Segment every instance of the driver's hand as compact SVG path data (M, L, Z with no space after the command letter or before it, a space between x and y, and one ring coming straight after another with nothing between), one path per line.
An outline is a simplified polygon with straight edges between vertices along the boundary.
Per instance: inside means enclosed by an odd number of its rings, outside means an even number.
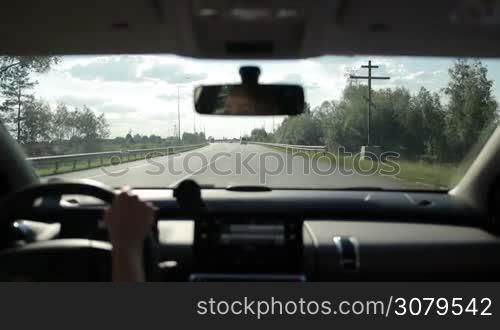
M111 243L113 247L112 252L112 259L113 281L144 281L143 243L146 237L151 230L155 219L155 207L151 204L140 200L137 196L132 194L129 189L125 188L114 200L110 208L105 211L104 218L108 231Z
M104 219L107 226L111 242L114 247L119 247L123 248L127 247L134 248L142 247L144 241L146 237L151 230L155 217L155 207L150 203L139 200L138 196L131 193L129 188L123 188L121 193L116 196L110 208L105 211Z

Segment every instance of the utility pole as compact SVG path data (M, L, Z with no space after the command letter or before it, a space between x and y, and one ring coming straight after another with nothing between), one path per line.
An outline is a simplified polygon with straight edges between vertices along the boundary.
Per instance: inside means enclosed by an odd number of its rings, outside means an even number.
M178 130L179 146L181 143L181 136L180 119L180 87L178 84L177 88L178 104L178 128L177 126Z
M371 60L369 60L367 65L362 65L362 68L367 68L368 70L368 76L360 76L350 75L349 78L352 79L367 79L368 81L368 104L367 127L367 146L370 146L370 137L371 131L370 133L371 125L371 108L372 104L371 93L371 84L373 79L380 80L387 80L391 78L389 77L382 77L372 76L372 69L379 68L379 66L377 65L373 65L371 64Z

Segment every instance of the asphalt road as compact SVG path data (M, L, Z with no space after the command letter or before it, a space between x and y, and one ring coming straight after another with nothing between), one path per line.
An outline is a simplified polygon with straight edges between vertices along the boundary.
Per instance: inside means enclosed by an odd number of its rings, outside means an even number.
M386 189L406 189L419 188L414 184L408 183L391 176L384 176L368 171L357 173L347 169L340 170L340 164L334 164L324 159L312 159L296 155L292 156L281 151L258 145L242 145L234 143L216 143L193 151L175 155L154 158L149 160L142 160L116 165L51 176L69 179L93 179L114 187L125 186L140 187L144 188L155 187L174 187L184 179L192 179L202 185L212 185L216 187L224 187L239 185L263 185L275 188L286 188L327 189L357 187L378 187Z

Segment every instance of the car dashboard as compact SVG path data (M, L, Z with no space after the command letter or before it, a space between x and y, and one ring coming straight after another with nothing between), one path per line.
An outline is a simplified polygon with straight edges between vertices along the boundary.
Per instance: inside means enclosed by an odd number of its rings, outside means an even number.
M159 280L166 281L401 281L417 280L440 281L498 280L500 271L500 238L486 227L487 217L476 209L469 207L449 194L434 192L279 190L265 191L228 191L224 189L202 189L201 195L206 207L204 214L187 214L178 204L171 190L159 189L136 189L135 193L142 199L152 202L159 209L157 227ZM83 219L87 226L79 226L78 231L53 224L24 221L25 226L36 228L40 241L55 239L73 239L106 240L102 219L102 203L91 198L79 196L66 196L69 207L75 209L75 218Z

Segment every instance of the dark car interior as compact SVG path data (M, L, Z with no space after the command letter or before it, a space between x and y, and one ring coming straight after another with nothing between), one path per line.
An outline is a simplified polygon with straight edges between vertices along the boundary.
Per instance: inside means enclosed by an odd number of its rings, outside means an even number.
M492 281L500 280L500 168L500 133L498 129L490 138L465 176L454 189L447 191L404 191L364 188L345 190L277 189L247 186L209 188L186 179L173 189L134 189L135 194L158 207L157 222L145 244L145 268L148 281ZM329 54L348 54L500 57L499 26L449 20L450 15L460 6L460 1L370 1L348 0L322 1L293 1L300 14L285 24L272 20L264 24L234 21L223 14L218 19L197 15L202 7L215 6L224 14L233 2L207 0L179 1L147 0L58 2L47 3L38 1L0 3L0 52L4 54L27 55L50 54L131 54L170 53L201 58L249 58L274 59L301 58ZM97 182L82 180L42 180L35 175L14 139L2 128L0 132L0 149L3 159L0 166L0 281L111 281L111 248L103 221L103 209L112 202L116 190ZM257 6L284 7L287 1L249 1Z

